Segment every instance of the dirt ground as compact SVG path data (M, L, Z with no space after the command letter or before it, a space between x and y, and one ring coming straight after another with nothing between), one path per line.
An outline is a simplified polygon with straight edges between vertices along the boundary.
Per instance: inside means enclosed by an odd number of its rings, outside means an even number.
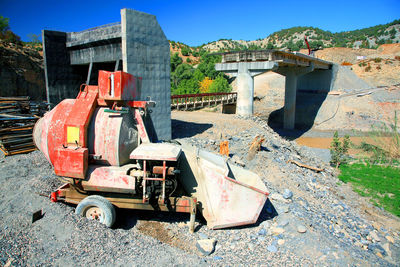
M341 184L334 176L333 170L306 149L280 137L270 129L264 121L256 119L242 119L234 115L200 111L190 112L172 112L172 137L185 140L213 152L218 152L220 140L229 140L230 156L228 160L241 164L255 172L260 176L270 192L270 200L263 210L256 224L247 227L218 230L209 230L202 219L198 217L195 234L190 234L186 224L189 216L176 214L117 210L117 223L112 230L74 214L74 206L61 203L53 203L37 193L46 194L56 189L60 182L54 174L52 167L39 151L0 159L0 180L2 187L0 194L0 260L2 265L21 266L56 266L125 265L140 266L152 264L171 266L197 265L210 266L244 265L301 266L321 265L326 266L396 266L400 261L399 219L373 206L353 192L349 186ZM217 239L216 251L209 256L202 256L195 247L196 240L207 237ZM255 135L263 134L267 139L253 160L247 158L248 147ZM289 159L325 169L321 174L290 164ZM32 224L31 219L32 211L44 210L44 217ZM294 196L290 199L283 199L283 194L288 189ZM297 232L299 226L306 227L306 233ZM282 229L278 234L274 233L276 228Z
M328 48L316 51L316 57L336 63L340 65L350 63L352 70L361 78L373 86L388 86L400 83L400 44L396 43L397 44L385 44L378 47L378 49L363 49L341 48ZM357 59L361 56L365 57L365 59Z
M230 151L228 160L256 172L267 186L270 196L256 224L247 227L227 229L215 231L207 228L205 221L199 215L194 235L188 232L187 225L188 216L164 213L117 210L118 217L115 227L110 229L74 214L75 206L62 203L52 203L42 194L47 195L61 184L52 167L39 151L28 154L4 158L0 155L0 182L2 186L0 193L0 264L10 266L145 266L149 265L182 266L223 266L240 265L261 266L265 265L282 266L400 266L400 220L375 206L352 191L351 187L340 182L336 177L335 171L314 152L291 141L282 138L269 127L267 121L258 118L283 106L282 91L267 90L268 97L256 102L256 118L244 119L234 115L203 111L187 112L172 112L172 134L174 139L183 139L201 148L217 153L221 141L228 140ZM361 97L351 96L351 101L343 101L338 116L351 128L349 123L370 114L372 106L365 103L376 102L372 94ZM210 256L201 255L195 246L197 240L205 237L217 239L216 251ZM267 139L254 159L248 159L248 147L256 135L262 135ZM32 212L43 209L44 217L32 224ZM318 173L290 162L296 161L324 170ZM380 94L380 103L392 103L393 93L388 96ZM366 105L362 111L354 109L354 103ZM287 199L283 197L288 190L294 195ZM330 120L326 127L331 129L335 122ZM336 99L330 107L337 110ZM305 228L307 232L299 232L299 227ZM391 104L381 104L390 110Z

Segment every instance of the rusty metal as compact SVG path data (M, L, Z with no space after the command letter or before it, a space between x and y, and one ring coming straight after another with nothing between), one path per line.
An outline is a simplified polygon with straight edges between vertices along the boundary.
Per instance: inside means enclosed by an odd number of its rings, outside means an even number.
M88 178L80 181L79 182L83 190L87 191L98 192L106 192L125 193L132 194L136 193L135 182L136 182L135 178L127 174L129 170L135 167L137 165L129 164L121 167L115 166L109 166L89 165L88 172Z
M230 156L229 155L229 141L222 141L220 144L220 152L219 150L220 155Z
M98 86L99 98L110 101L130 101L137 100L140 95L142 77L136 77L128 73L120 71L111 72L105 71L99 71L99 77Z
M164 166L153 166L153 171L151 171L155 174L163 174L164 168ZM170 167L166 168L166 174L169 175L174 175L175 173L175 168L173 167Z
M257 152L261 150L261 146L262 144L265 140L264 136L261 136L257 135L253 140L251 144L249 149L247 158L249 161L253 159L255 156Z
M90 206L86 212L86 218L94 220L101 221L101 218L104 217L104 214L101 209L95 206L91 207Z
M197 211L197 199L195 198L189 198L190 202L190 216L189 227L189 231L192 233L194 233L196 213Z
M131 118L133 113L116 115L105 112L106 107L100 107L95 110L88 128L88 140L89 156L93 159L95 164L103 164L120 166L129 162L129 154L138 145L136 126ZM61 102L51 111L38 121L34 135L35 144L45 155L48 160L52 163L57 155L52 152L58 147L62 147L63 143L64 130L63 126L66 120L66 115L70 113L74 100L70 99L66 99ZM122 138L115 138L120 135Z
M150 143L146 144L142 144L132 151L129 158L143 161L143 170L144 174L143 179L143 203L146 203L148 201L146 193L146 185L147 181L162 181L162 194L161 199L165 200L165 186L167 170L166 162L169 161L177 162L181 153L181 149L176 145L165 143L158 144ZM147 161L163 161L162 174L163 178L149 177L147 175Z
M143 144L144 143L150 143L150 140L147 133L142 117L139 110L137 109L135 109L135 119L137 123L137 126L140 138Z

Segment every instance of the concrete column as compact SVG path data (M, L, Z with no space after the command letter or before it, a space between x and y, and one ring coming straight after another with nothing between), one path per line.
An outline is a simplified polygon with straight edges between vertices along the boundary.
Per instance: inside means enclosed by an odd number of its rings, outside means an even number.
M284 116L283 123L284 129L294 129L295 127L295 114L296 102L297 80L297 76L295 72L294 71L290 71L286 73L285 86L285 93L284 112Z
M246 66L246 63L239 63L239 67L237 77L237 105L236 114L246 117L253 115L253 105L254 85L254 81L252 76Z
M291 130L295 128L296 103L297 83L299 77L305 74L312 72L314 69L314 65L312 62L309 66L304 68L294 67L283 67L274 71L280 74L285 76L285 98L284 109L283 128Z

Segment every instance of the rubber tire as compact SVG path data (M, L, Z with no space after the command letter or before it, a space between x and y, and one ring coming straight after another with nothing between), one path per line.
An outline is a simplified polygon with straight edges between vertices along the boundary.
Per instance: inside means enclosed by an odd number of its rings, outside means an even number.
M97 207L102 210L102 212L104 216L100 222L100 223L104 224L108 227L112 227L114 223L116 218L116 214L115 209L111 202L109 201L105 198L101 196L95 195L91 195L82 200L78 205L75 211L75 213L84 217L86 217L86 211L91 207Z

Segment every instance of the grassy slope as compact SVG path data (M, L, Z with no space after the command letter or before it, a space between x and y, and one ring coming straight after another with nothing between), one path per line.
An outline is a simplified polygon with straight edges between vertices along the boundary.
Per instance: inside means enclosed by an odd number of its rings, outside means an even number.
M375 205L382 207L393 214L400 217L400 170L399 168L374 165L353 164L351 165L344 165L340 167L341 173L338 178L346 183L350 182L356 192L357 192L362 196L371 197L371 202Z

